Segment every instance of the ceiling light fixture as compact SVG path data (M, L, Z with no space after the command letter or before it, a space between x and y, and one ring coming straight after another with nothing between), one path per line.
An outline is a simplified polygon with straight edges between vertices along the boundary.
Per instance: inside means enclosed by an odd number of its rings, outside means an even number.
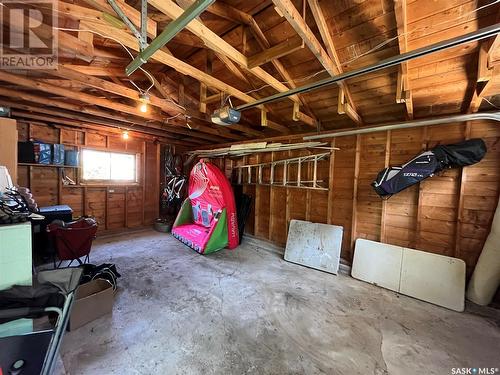
M140 103L139 108L139 109L142 113L146 113L148 110L148 105L150 101L150 97L149 94L145 93L141 93L139 96Z
M129 135L128 131L123 131L122 136L122 137L124 140L128 140L129 139Z

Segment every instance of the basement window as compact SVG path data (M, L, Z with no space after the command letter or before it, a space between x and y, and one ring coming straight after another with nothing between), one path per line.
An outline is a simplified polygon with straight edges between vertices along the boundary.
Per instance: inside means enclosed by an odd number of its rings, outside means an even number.
M89 182L119 182L123 183L128 182L137 182L137 165L136 154L101 151L86 149L82 149L82 180Z

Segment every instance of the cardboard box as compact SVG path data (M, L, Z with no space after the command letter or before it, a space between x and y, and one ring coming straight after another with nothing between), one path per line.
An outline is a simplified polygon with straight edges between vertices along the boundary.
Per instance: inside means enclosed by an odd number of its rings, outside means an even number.
M68 325L68 331L76 329L100 317L112 312L114 300L114 293L111 285L107 280L97 279L81 285L77 289L75 298Z

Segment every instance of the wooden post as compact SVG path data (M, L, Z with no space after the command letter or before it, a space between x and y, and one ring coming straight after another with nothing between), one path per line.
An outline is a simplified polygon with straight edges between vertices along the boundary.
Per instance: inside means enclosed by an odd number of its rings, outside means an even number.
M327 224L333 224L333 207L334 185L334 178L335 156L335 151L332 150L330 155L329 168L329 183L328 185L329 189L328 193L327 212ZM333 138L331 142L331 147L334 148L335 146L335 138Z
M285 218L286 228L285 232L287 238L288 233L290 218L290 204L291 206L290 188L286 187L285 186L286 192L286 197ZM285 163L283 171L284 175L283 176L283 180L285 180L286 167ZM291 151L288 151L288 156L290 159L291 155Z
M142 187L142 222L141 220L142 225L145 225L145 191L146 185L145 187L146 175L146 141L143 141L142 148L142 153L140 157L142 158L141 162L140 175L140 179Z
M418 188L417 211L417 222L415 236L414 243L412 247L418 249L420 246L420 235L422 215L422 207L421 203L422 199L422 184L419 184ZM428 128L426 125L423 129L422 151L427 149L428 143Z
M381 220L380 237L380 242L386 242L386 220L387 200L384 199L382 202ZM390 130L386 132L386 138L385 157L384 168L385 168L389 167L391 150L391 132Z
M273 241L272 235L274 227L273 228L274 222L274 215L273 215L275 195L276 195L275 187L273 187L270 183L269 190L270 188L269 201L269 223L268 240ZM271 152L271 162L275 160L275 152ZM273 168L272 166L271 164L271 168Z
M255 184L255 208L254 233L257 237L260 232L259 231L260 208L261 192L261 191L259 184ZM260 163L260 155L257 155L257 163ZM251 175L251 170L249 170L249 175Z
M464 194L465 186L467 179L467 169L462 167L460 173L460 186L458 198L457 213L456 225L455 232L454 257L460 258L460 240L461 228L463 220L463 216ZM466 122L464 138L466 140L470 139L471 133L471 122Z
M358 133L356 136L356 143L355 162L354 169L353 190L352 213L351 236L350 243L351 241L351 258L352 256L355 242L356 238L357 224L357 201L358 183L359 173L360 159L361 137Z

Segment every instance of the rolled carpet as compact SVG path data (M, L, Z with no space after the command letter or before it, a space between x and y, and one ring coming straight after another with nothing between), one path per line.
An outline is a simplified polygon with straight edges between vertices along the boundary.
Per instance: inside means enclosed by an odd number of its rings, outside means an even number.
M479 305L487 305L491 303L496 291L500 284L500 203L499 201L493 220L490 233L487 238L469 283L466 295L467 299Z

